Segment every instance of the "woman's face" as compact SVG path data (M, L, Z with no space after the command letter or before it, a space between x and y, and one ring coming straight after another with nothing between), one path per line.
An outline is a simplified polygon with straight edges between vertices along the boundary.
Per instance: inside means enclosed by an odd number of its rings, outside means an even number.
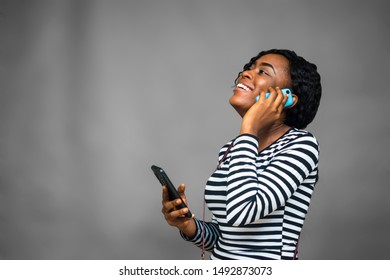
M291 79L290 75L289 62L287 58L278 54L268 54L263 56L262 56L251 66L249 70L243 71L238 79L232 95L229 101L231 104L241 116L245 115L246 111L256 102L256 98L260 92L267 92L269 87L291 88Z

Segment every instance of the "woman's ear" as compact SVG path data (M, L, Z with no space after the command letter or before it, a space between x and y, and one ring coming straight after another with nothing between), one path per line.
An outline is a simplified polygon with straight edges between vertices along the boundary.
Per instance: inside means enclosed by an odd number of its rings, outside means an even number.
M298 100L298 96L297 96L294 94L292 94L293 100L293 104L289 106L288 107L288 108L292 108L293 107L297 104Z

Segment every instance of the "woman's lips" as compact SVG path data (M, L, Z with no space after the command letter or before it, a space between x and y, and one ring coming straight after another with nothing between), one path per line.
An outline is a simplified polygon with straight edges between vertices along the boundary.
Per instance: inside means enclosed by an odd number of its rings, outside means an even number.
M236 86L236 88L242 89L246 91L252 91L252 89L246 85L242 83L238 83Z

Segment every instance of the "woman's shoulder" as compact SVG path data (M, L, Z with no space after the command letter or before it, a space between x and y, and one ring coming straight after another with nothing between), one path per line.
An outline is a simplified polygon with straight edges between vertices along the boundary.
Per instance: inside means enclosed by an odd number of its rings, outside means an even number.
M317 138L310 132L306 130L294 128L291 128L282 138L288 139L291 140L301 140L305 139L309 141L318 142Z
M311 132L304 130L295 128L291 128L288 132L283 135L275 144L276 144L274 148L276 148L276 150L281 151L287 149L295 148L299 148L305 145L311 146L317 150L319 150L319 143L317 139Z
M304 148L312 150L313 149L317 151L318 154L319 150L319 143L316 137L310 132L306 130L293 128L285 135L284 140L283 149L293 149L295 148L300 149Z

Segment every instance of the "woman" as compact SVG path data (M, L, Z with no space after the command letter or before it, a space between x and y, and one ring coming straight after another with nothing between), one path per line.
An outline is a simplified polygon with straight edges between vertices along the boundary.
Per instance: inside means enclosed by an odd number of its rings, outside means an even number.
M303 129L314 119L320 102L321 94L320 76L317 72L317 67L292 51L275 49L261 52L247 63L236 79L233 94L229 101L242 118L240 132L237 137L222 147L219 154L219 165L208 181L205 190L205 201L213 215L211 222L205 222L193 217L188 219L183 216L189 208L177 210L178 201L169 201L166 188L163 186L163 213L168 224L179 229L182 237L198 246L212 252L211 259L296 259L298 240L318 177L319 146L314 136ZM293 93L293 105L284 107L288 97L281 92L281 88L290 88ZM185 201L185 185L181 184L178 189ZM265 92L269 92L268 99Z

